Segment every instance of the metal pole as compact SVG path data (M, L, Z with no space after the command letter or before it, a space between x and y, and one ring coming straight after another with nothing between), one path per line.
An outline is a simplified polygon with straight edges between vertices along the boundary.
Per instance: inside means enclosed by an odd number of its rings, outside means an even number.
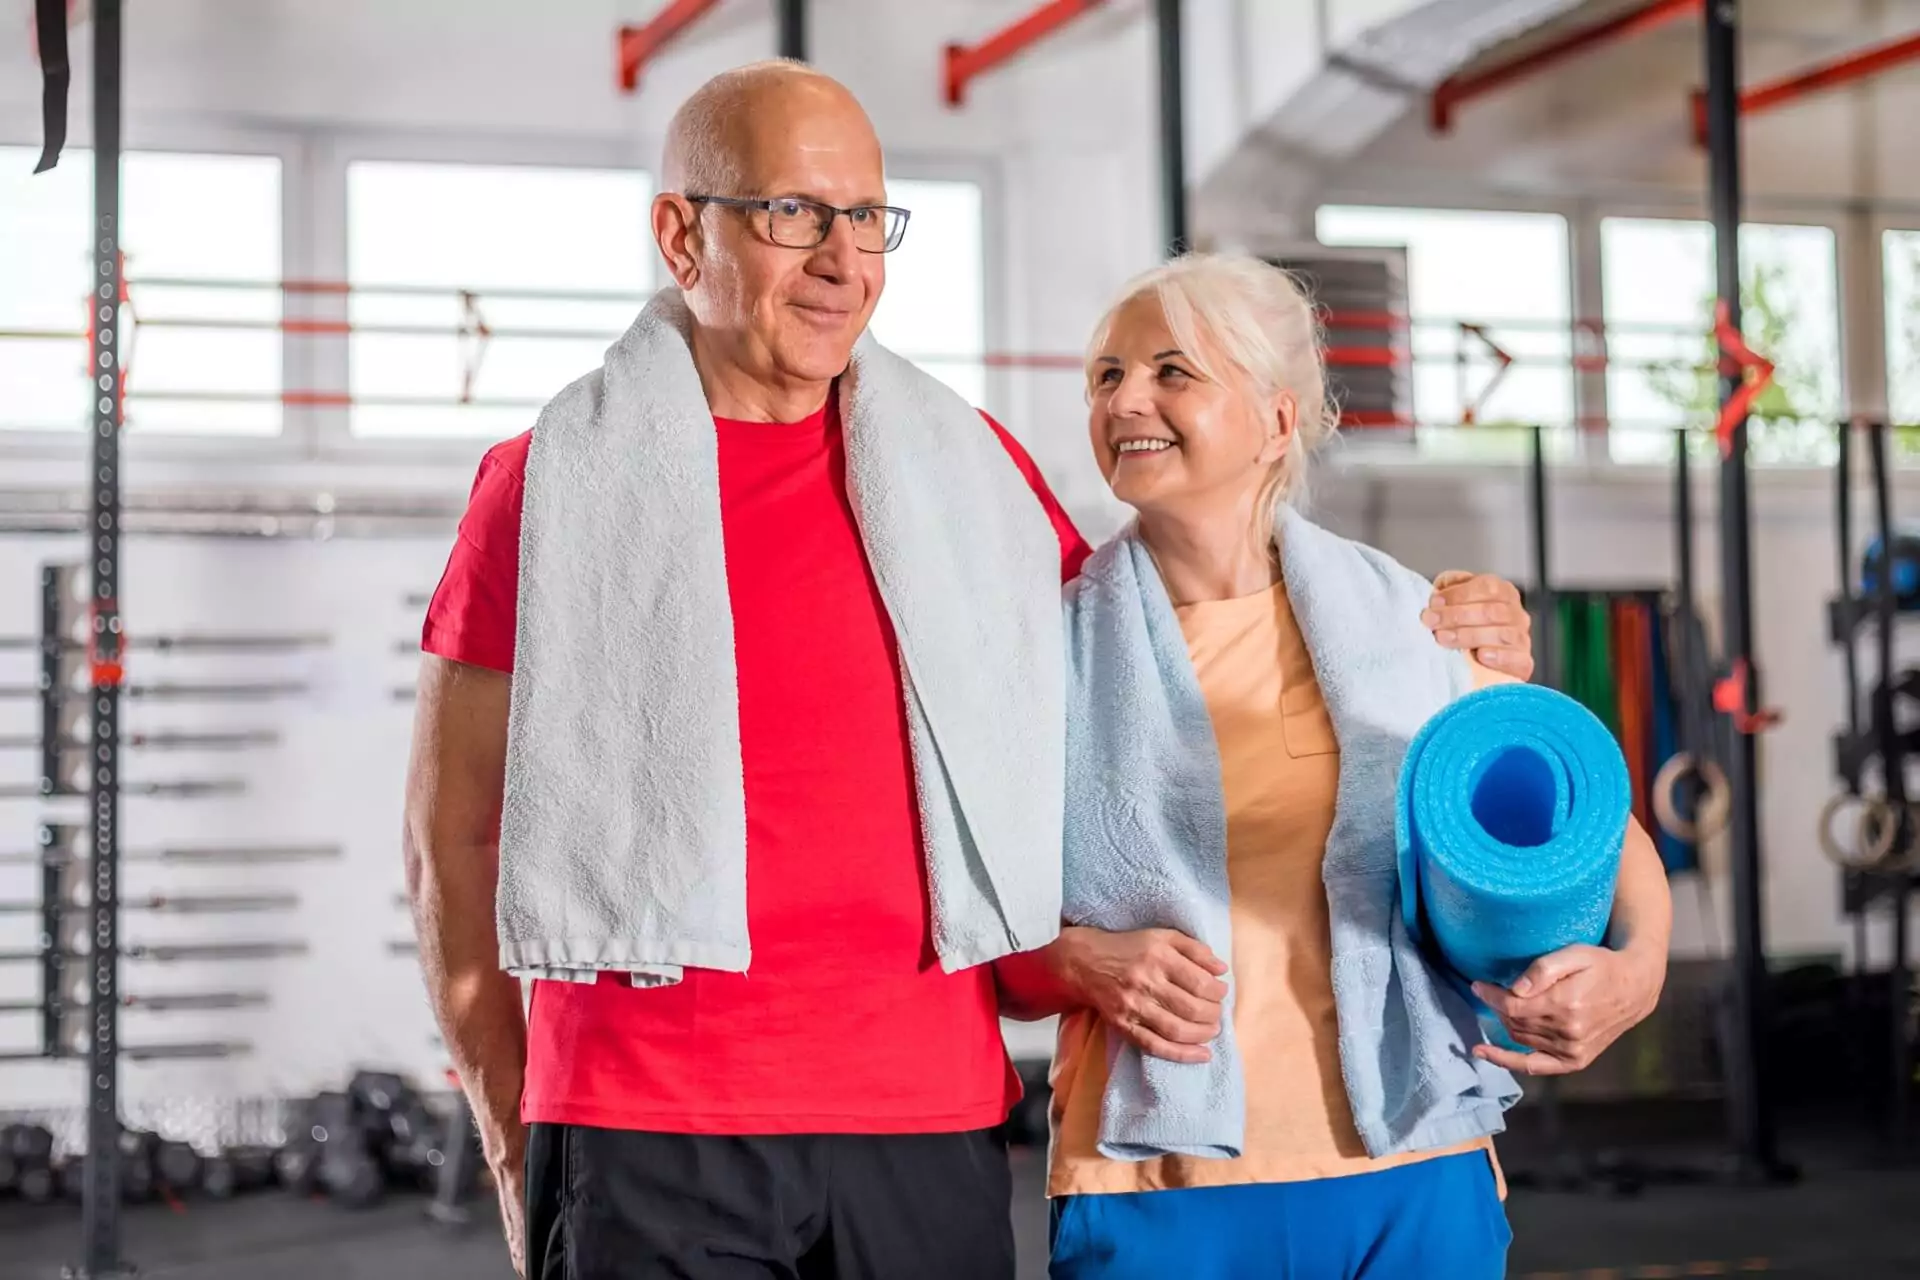
M1895 675L1893 633L1898 612L1893 573L1893 526L1885 423L1875 422L1868 427L1876 527L1881 553L1874 600L1877 683L1873 691L1871 724L1881 767L1884 794L1894 813L1901 815L1899 843L1904 844L1908 836L1906 781L1900 731L1895 722ZM1903 1152L1909 1135L1912 1062L1907 1026L1911 994L1908 961L1908 873L1903 867L1893 871L1891 891L1892 914L1889 983L1892 1094L1890 1104L1891 1147Z
M1674 528L1678 602L1670 642L1678 654L1677 672L1684 683L1681 687L1681 713L1677 720L1678 749L1699 764L1708 751L1710 734L1699 732L1708 713L1699 711L1709 693L1693 684L1709 670L1705 655L1695 652L1696 596L1695 556L1689 432L1683 427L1675 432ZM1694 802L1697 808L1702 793L1696 785Z
M807 15L807 0L776 0L778 31L778 52L780 57L807 61L806 19Z
M1163 223L1168 256L1176 256L1190 248L1187 211L1182 62L1182 0L1154 0L1157 32Z
M1857 740L1860 729L1855 617L1851 539L1852 506L1851 489L1853 424L1843 420L1838 427L1838 454L1836 464L1836 550L1838 558L1838 596L1844 619L1842 651L1846 685L1848 734L1850 743ZM1858 795L1858 788L1851 776L1848 780L1849 790ZM1856 963L1862 963L1864 958L1856 955Z
M1730 753L1731 821L1730 853L1735 945L1725 1052L1731 1130L1739 1172L1743 1177L1767 1178L1779 1170L1766 1060L1767 982L1757 804L1755 740L1749 732L1735 732ZM1741 324L1739 238L1742 205L1738 121L1738 0L1709 0L1705 14L1706 107L1708 120L1709 194L1715 237L1718 296L1735 328ZM1721 466L1720 531L1726 658L1731 668L1746 671L1745 711L1761 705L1760 679L1752 655L1750 522L1747 465L1748 424L1743 420L1735 427ZM1720 402L1724 405L1737 389L1737 369L1720 377Z
M1537 602L1538 625L1535 629L1538 656L1536 665L1539 682L1550 688L1560 688L1555 631L1557 609L1551 584L1547 502L1547 479L1544 455L1544 428L1535 424L1530 430L1529 509Z
M122 372L118 358L119 306L123 286L120 223L122 0L95 0L92 10L94 49L93 90L94 189L92 322L93 338L93 435L88 481L92 494L90 622L93 743L90 801L93 850L88 1053L88 1150L83 1201L84 1275L94 1280L125 1274L120 1256L117 989L118 931L118 781L120 622L118 610Z

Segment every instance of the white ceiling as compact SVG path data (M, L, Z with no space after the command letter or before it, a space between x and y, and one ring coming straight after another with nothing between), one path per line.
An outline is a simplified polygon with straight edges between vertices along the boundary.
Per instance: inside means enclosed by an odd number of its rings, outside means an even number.
M1431 133L1424 99L1410 101L1403 117L1343 166L1323 175L1333 188L1495 188L1547 198L1571 195L1668 197L1702 190L1705 158L1692 142L1689 94L1704 82L1699 20L1684 18L1658 30L1590 49L1550 69L1460 106L1450 135ZM1753 198L1920 203L1920 170L1911 126L1920 105L1920 61L1851 86L1802 100L1743 122L1745 180ZM1742 80L1749 85L1798 72L1854 50L1920 31L1920 0L1742 0ZM1483 56L1474 66L1498 63L1632 6L1637 0L1596 2Z

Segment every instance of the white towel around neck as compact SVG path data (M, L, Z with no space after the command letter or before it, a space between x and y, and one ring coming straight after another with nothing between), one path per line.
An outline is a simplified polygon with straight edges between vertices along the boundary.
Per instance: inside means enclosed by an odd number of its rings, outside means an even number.
M746 905L747 848L733 633L722 535L716 431L689 348L690 314L677 289L658 293L596 371L566 388L539 416L527 464L497 912L502 966L519 975L593 982L601 971L624 972L636 986L675 982L685 966L746 972L750 958ZM985 421L951 389L863 335L839 384L850 502L898 643L938 958L951 971L1045 944L1059 928L1064 760L1059 538L1028 483Z

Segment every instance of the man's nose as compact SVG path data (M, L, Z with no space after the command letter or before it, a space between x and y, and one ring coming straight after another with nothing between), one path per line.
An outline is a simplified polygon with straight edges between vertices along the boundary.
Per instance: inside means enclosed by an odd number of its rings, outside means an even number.
M809 264L815 274L839 284L848 281L856 276L859 254L852 225L846 217L836 215L829 227L827 236L816 249Z

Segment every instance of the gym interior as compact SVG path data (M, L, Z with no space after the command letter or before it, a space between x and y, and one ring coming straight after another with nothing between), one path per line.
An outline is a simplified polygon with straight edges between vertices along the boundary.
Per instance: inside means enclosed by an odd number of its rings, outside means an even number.
M1920 537L1900 523L1920 489L1920 188L1905 111L1920 105L1920 4L1912 0L645 0L475 5L444 0L13 0L0 6L0 1123L0 1276L511 1276L479 1142L423 982L400 844L423 623L486 449L522 432L669 280L648 228L669 118L709 76L774 55L808 61L857 95L885 147L888 202L912 211L870 332L1006 426L1095 546L1126 522L1087 446L1086 331L1124 281L1184 248L1249 253L1296 272L1318 301L1341 431L1313 490L1313 518L1430 576L1460 568L1516 583L1532 618L1533 680L1584 704L1618 741L1673 895L1671 955L1659 1006L1577 1075L1528 1081L1499 1138L1514 1277L1920 1276L1913 1109L1920 1008L1907 954L1920 832L1906 794L1920 692L1907 619L1920 615ZM1047 1274L1047 1076L1055 1024L1007 1020L1003 1033L1027 1092L1005 1122L1020 1277Z

